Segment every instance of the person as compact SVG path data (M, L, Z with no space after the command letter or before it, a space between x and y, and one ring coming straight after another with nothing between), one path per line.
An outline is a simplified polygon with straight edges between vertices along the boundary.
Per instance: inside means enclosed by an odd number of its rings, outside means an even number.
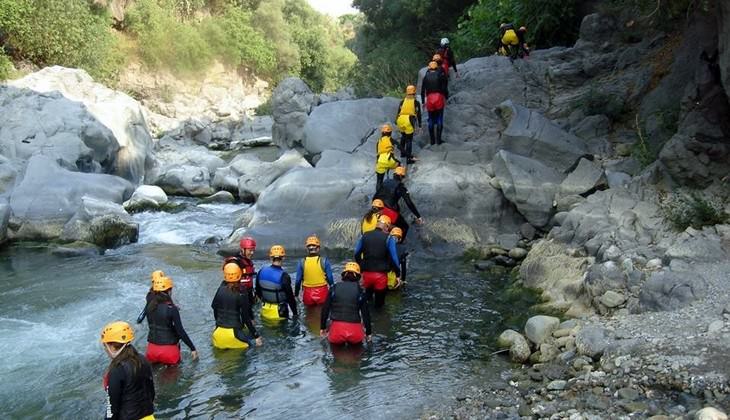
M439 63L443 71L444 74L448 79L449 75L449 68L453 67L456 78L459 78L458 68L457 70L456 61L453 52L450 47L448 38L442 38L440 41L440 45L437 52L441 59L441 63Z
M415 205L410 197L409 193L403 182L406 175L406 167L398 167L394 172L393 178L384 182L382 188L376 193L375 198L381 199L385 205L382 214L389 216L396 226L402 229L404 242L408 232L409 225L401 213L399 203L402 198L409 209L416 217L416 224L422 224L423 220Z
M168 277L159 277L153 283L153 296L147 305L147 316L149 331L147 339L148 343L146 354L147 360L152 363L159 363L171 365L178 364L181 359L179 340L183 341L191 351L192 360L198 359L198 354L194 345L183 327L178 309L173 302L171 296L173 285L172 279Z
M154 405L155 391L152 370L148 362L140 355L132 344L134 337L134 331L128 323L123 321L114 321L103 327L101 334L101 342L111 361L103 377L103 386L107 395L105 419L110 420L125 420L129 419L154 420Z
M431 61L428 66L428 69L422 81L421 94L421 100L425 107L428 113L428 124L430 144L433 145L442 143L443 117L445 103L449 96L446 78L440 70L438 65L435 61Z
M342 281L335 284L330 290L321 314L320 331L320 336L327 337L329 342L333 344L342 344L359 345L367 336L367 341L372 341L372 330L366 294L358 283L361 277L359 264L352 262L347 262L342 273ZM331 320L329 327L326 323Z
M242 269L242 275L240 283L241 291L247 293L250 304L251 312L256 299L254 292L254 284L255 271L252 259L256 248L256 241L250 237L243 237L239 243L240 249L239 254L224 259L223 266L232 262L237 264ZM253 319L253 313L252 311L249 317Z
M399 105L396 118L396 122L401 136L400 147L400 151L401 159L403 159L409 164L415 163L416 161L412 154L412 144L416 123L417 123L420 130L422 123L421 104L416 98L416 86L410 85L406 87L406 95Z
M361 225L361 234L370 231L374 230L376 227L377 221L384 207L383 201L379 199L374 199L371 204L371 208L363 217Z
M136 320L137 324L141 324L147 315L147 307L154 295L153 287L152 287L156 279L160 278L165 276L164 272L160 270L154 270L151 275L151 283L150 288L146 296L146 302L142 310Z
M261 314L262 318L273 321L283 320L289 318L289 308L294 318L298 316L295 297L291 285L291 279L288 273L284 271L282 266L283 260L286 254L284 247L280 245L273 245L270 250L271 265L263 268L258 273L256 279L256 294L264 303L262 307Z
M308 255L298 262L295 285L295 296L299 296L299 292L303 287L303 294L302 301L304 305L311 306L322 305L326 300L329 289L334 283L334 279L330 263L327 257L320 257L320 241L317 236L311 235L306 239L305 244Z
M391 270L388 274L388 290L394 290L399 288L406 281L407 267L407 257L408 255L402 242L403 233L401 228L397 227L393 227L390 231L389 234L396 239L396 250L398 255L400 271L400 278L397 278L395 272Z
M387 286L387 273L391 270L395 271L396 277L400 277L400 271L395 240L387 234L390 223L390 219L384 215L379 218L377 229L363 234L356 243L354 253L355 260L362 269L362 283L369 301L374 298L374 307L380 307L384 305Z
M522 57L529 54L529 49L525 39L527 31L526 27L523 26L516 30L514 24L510 23L502 23L500 27L498 43L498 53L502 55L509 56L511 60L513 60L518 57Z
M390 124L386 123L381 127L381 137L378 142L376 148L377 157L376 166L376 192L382 183L386 174L390 170L394 169L400 165L400 161L396 159L393 153L394 147L392 141L392 128Z
M224 283L220 285L211 304L213 310L216 326L212 334L212 343L215 348L224 349L247 349L252 336L257 346L261 346L263 342L254 325L253 320L249 315L251 311L247 293L242 293L239 284L243 274L241 268L235 263L229 263L224 266ZM250 336L245 333L243 329L244 325L248 330Z

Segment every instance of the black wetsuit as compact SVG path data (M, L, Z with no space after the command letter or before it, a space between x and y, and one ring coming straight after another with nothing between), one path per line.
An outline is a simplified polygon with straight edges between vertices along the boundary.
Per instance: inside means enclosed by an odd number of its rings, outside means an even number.
M403 241L406 238L409 226L401 212L399 203L402 198L411 212L419 219L421 216L411 198L407 189L398 177L393 178L385 181L380 189L375 194L374 199L380 199L384 201L385 206L399 213L399 218L393 223L403 230Z
M444 96L444 100L447 100L449 96L448 87L448 80L442 70L428 70L422 81L421 96L422 103L426 103L427 96L432 93L440 93ZM428 111L428 124L430 140L431 145L442 143L443 120L444 108L438 110Z
M237 255L225 258L223 264L224 266L229 263L235 263L242 269L242 275L240 283L240 289L242 293L244 292L248 295L250 306L250 311L249 315L252 320L253 318L253 307L256 302L256 297L254 291L254 280L256 275L254 267L253 261L240 252Z
M407 258L409 254L405 249L405 245L401 243L396 243L396 247L400 264L400 278L402 282L406 282L407 268Z
M334 320L349 322L363 322L366 335L372 335L372 328L366 293L355 281L344 280L331 287L326 301L322 309L320 329L324 331L327 327L327 322L330 317ZM348 284L354 284L352 287Z
M149 331L147 341L154 344L163 345L177 344L181 340L189 347L191 351L196 351L196 349L184 328L182 324L178 308L170 302L166 303L159 303L155 309L149 311L147 316Z
M105 420L138 420L150 415L154 414L154 405L155 391L151 367L144 357L137 355L141 363L141 368L134 372L132 362L127 360L119 364L110 370L104 381L108 399Z
M147 293L146 298L146 303L139 315L136 321L139 324L143 322L147 315L147 308L149 304L154 297L154 293L151 288Z
M250 304L247 294L238 292L231 290L225 282L219 287L213 300L211 306L213 310L217 327L234 329L234 337L243 342L250 342L250 337L243 332L244 324L251 335L255 338L259 337L250 315Z

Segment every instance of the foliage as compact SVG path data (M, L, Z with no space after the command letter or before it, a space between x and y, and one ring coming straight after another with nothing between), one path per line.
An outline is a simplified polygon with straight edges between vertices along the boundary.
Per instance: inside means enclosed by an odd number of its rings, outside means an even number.
M721 203L706 199L696 192L680 193L663 201L662 207L666 220L678 231L683 231L689 227L700 229L706 226L711 226L724 223L730 220L730 216L724 211Z
M400 97L406 86L410 84L415 84L417 80L417 71L423 64L423 55L406 41L395 40L392 42L384 45L379 49L360 58L361 64L351 72L350 79L358 96L368 96L383 95Z
M0 46L0 81L3 81L11 77L14 70L14 67L9 57L4 53L4 49Z

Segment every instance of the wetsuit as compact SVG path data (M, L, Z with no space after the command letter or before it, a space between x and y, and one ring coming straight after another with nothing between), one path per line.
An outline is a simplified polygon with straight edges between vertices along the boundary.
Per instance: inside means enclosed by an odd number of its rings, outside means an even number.
M139 356L141 363L141 367L135 371L130 360L126 360L113 367L105 376L103 381L105 390L108 398L105 416L105 420L139 420L154 414L154 404L155 392L151 367L145 359Z
M171 302L164 302L158 304L154 310L149 309L147 318L149 329L147 340L148 342L146 353L147 360L153 363L174 364L179 363L181 358L180 353L179 341L181 340L189 347L191 351L196 351L196 349L183 327L178 308Z
M139 324L143 322L147 315L147 308L150 302L154 297L154 293L151 288L147 293L146 298L146 303L139 315L136 321Z
M379 215L378 213L372 213L368 219L367 214L363 217L361 225L361 234L371 231L376 229L377 222Z
M451 66L454 70L454 72L458 72L455 58L453 52L449 46L446 46L438 48L437 53L442 57L442 61L443 62L439 63L446 77L450 76L449 75L449 69Z
M362 269L362 282L367 294L369 301L375 294L375 306L378 307L384 304L387 287L387 273L391 270L395 272L398 278L400 275L399 261L397 252L395 239L380 229L376 229L361 236L355 246L354 257Z
M396 249L400 264L399 263L400 271L400 278L401 282L405 282L407 274L407 257L409 254L406 250L404 244L400 243L396 243ZM392 290L396 289L396 275L394 271L388 272L388 289Z
M414 129L417 123L419 129L422 125L422 120L421 105L419 101L414 98L405 97L399 105L396 117L401 137L399 150L400 148L401 159L406 159L407 163L413 163L412 146L412 142L414 134Z
M255 271L253 261L240 253L235 256L224 258L223 266L229 263L235 263L242 269L242 275L240 283L240 288L242 292L246 292L252 307L255 302L254 285ZM253 318L253 313L251 313L251 318Z
M300 260L297 267L294 296L298 296L302 287L304 288L302 302L307 306L323 304L326 300L329 288L334 284L334 278L332 273L331 264L327 258L317 255L313 255Z
M447 83L447 79L442 71L434 70L428 70L422 81L421 96L421 100L425 105L428 112L428 124L430 140L431 145L443 143L441 137L443 129L443 116L445 103L449 96Z
M295 318L298 314L295 297L291 285L291 279L288 273L285 272L281 266L272 265L263 268L257 273L255 290L257 295L264 303L261 314L263 318L271 320L279 320L289 318L289 308Z
M343 280L332 287L321 313L321 330L327 329L328 318L332 320L329 326L328 341L334 344L361 344L366 335L372 335L371 323L366 294L356 281ZM365 330L363 334L363 323Z
M394 224L402 229L403 233L403 240L405 241L408 231L409 225L401 213L399 203L402 198L411 212L419 219L421 216L412 200L406 187L397 176L392 179L386 180L381 188L376 194L374 198L383 200L386 207L381 214L391 216L391 220L395 220Z
M213 346L219 348L247 348L251 338L243 332L244 324L251 335L255 338L259 336L256 330L251 317L249 317L250 309L250 304L247 294L234 291L229 288L227 284L222 284L218 289L211 305L216 323L216 328L213 334Z

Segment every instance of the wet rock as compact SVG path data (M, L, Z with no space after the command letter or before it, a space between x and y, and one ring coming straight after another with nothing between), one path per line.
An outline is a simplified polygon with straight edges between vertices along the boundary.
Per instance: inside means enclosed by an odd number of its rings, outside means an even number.
M559 318L541 315L530 317L526 323L525 328L525 334L530 341L538 345L543 343L547 339L548 339L554 330L556 330L560 323Z
M618 396L622 399L629 401L634 401L638 399L640 395L638 391L636 389L630 388L622 388L617 391Z
M528 253L528 251L524 249L520 248L514 248L509 251L509 257L514 259L516 260L520 260L526 257Z
M219 192L204 198L200 200L200 204L207 204L211 203L222 204L232 204L235 202L235 198L231 192L225 191L219 191Z
M85 196L81 198L81 203L75 215L66 223L60 236L61 241L78 241L91 243L103 248L113 248L138 241L139 227L131 218L121 205L103 200Z
M707 329L707 333L711 335L715 335L717 334L723 329L724 325L724 321L720 320L715 320L710 323Z
M596 359L601 356L610 345L610 341L608 331L604 328L593 326L588 326L581 329L576 336L576 347L578 354L587 356Z
M499 256L496 256L492 259L496 264L497 265L505 267L514 267L517 263L515 260L509 257L501 255L497 255Z
M215 193L210 183L210 173L208 168L188 165L173 165L165 168L165 172L159 174L153 181L154 184L160 187L168 194L174 195L197 196L205 196Z
M497 265L496 264L495 262L491 260L486 260L484 261L479 261L475 262L474 266L476 270L481 271L488 271Z
M91 243L79 241L61 245L56 247L51 250L52 254L57 256L66 258L73 257L83 257L96 256L102 254L102 249Z
M530 349L529 344L523 336L517 332L512 330L506 330L498 337L497 344L499 348L509 348L510 350L509 354L512 361L519 363L524 363L530 356Z

